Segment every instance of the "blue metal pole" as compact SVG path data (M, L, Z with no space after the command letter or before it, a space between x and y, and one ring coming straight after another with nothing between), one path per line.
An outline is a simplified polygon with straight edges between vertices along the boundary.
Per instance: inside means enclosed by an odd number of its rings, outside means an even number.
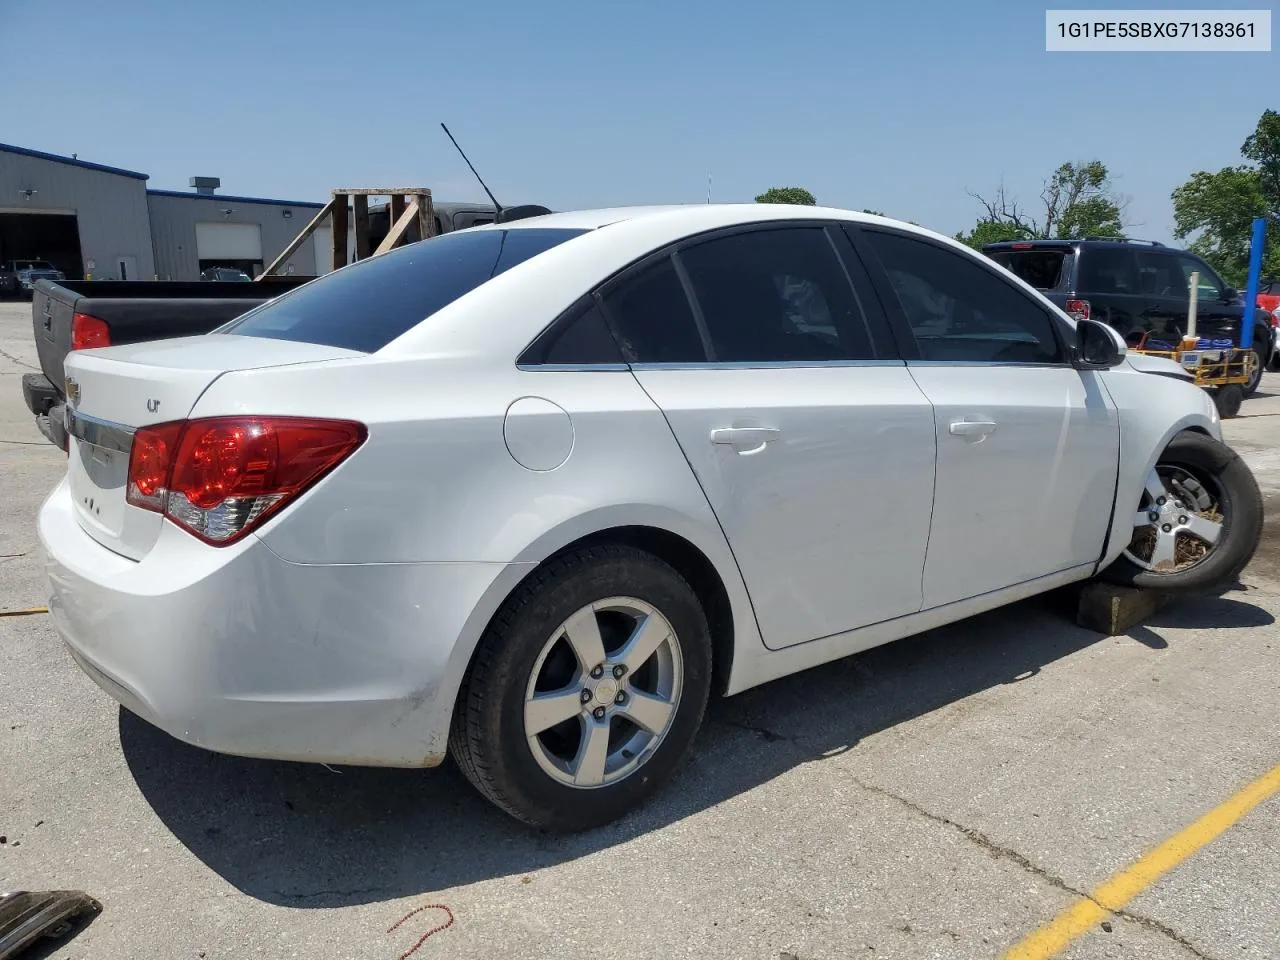
M1244 301L1244 309L1240 342L1241 349L1247 350L1251 347L1254 333L1254 316L1259 287L1267 220L1264 216L1253 220L1253 226L1249 269Z

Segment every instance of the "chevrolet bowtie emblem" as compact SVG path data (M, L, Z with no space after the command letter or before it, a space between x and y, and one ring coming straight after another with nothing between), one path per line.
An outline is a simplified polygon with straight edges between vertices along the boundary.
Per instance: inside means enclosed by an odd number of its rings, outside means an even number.
M65 394L70 405L74 407L79 405L81 397L81 388L79 383L73 378L67 377L64 382L65 390Z

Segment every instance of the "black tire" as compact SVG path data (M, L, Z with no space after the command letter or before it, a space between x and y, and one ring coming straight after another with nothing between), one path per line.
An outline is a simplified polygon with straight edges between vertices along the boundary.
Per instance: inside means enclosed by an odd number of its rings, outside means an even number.
M1224 444L1200 433L1184 432L1173 439L1160 457L1156 465L1181 469L1210 482L1215 487L1222 514L1222 528L1217 542L1202 560L1184 569L1165 572L1146 569L1123 555L1102 573L1103 578L1113 582L1138 587L1180 592L1205 592L1234 584L1255 553L1263 531L1264 513L1261 493L1253 474L1236 452ZM1134 513L1140 508L1141 503L1134 503Z
M1253 347L1254 361L1253 370L1249 380L1244 386L1244 397L1252 396L1260 387L1263 373L1267 369L1268 358L1267 351L1260 347Z
M1229 384L1215 389L1213 396L1214 402L1222 419L1230 419L1237 416L1244 400L1244 392L1241 386L1237 384Z
M546 562L515 590L499 610L480 641L460 690L450 734L450 751L463 772L480 793L515 818L540 828L562 832L585 830L611 822L641 804L672 775L690 753L709 698L712 662L710 635L706 617L693 588L675 569L654 555L624 545L604 544L571 550ZM682 692L667 730L654 751L633 773L614 783L582 790L559 782L541 768L525 737L524 708L527 686L544 644L570 616L593 602L621 594L650 604L668 621L679 640L683 675Z

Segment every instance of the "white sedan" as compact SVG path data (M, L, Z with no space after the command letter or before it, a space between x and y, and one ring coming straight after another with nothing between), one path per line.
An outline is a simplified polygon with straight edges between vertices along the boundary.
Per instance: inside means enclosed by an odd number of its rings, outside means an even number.
M207 336L75 352L67 360L69 471L39 511L55 624L83 671L128 709L184 741L229 754L343 764L433 767L451 751L479 791L513 815L543 828L582 829L619 817L666 781L690 749L711 693L733 694L766 681L1098 574L1145 586L1200 590L1232 581L1251 557L1261 532L1261 498L1251 473L1222 441L1215 406L1174 364L1130 355L1108 326L1071 320L1018 278L947 238L895 221L832 209L754 204L571 212L452 233L359 262L281 296Z

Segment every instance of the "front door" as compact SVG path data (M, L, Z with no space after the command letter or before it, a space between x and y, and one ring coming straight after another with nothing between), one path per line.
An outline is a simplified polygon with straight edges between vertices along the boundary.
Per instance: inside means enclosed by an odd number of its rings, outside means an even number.
M836 229L816 224L763 228L702 239L631 273L605 292L603 300L640 384L660 407L723 528L747 586L766 646L776 649L919 611L933 485L934 443L932 410L884 335L869 328L836 245L848 243Z
M886 273L892 312L920 353L907 368L934 407L937 450L936 487L923 584L924 607L935 607L1096 562L1102 552L1115 493L1119 448L1118 416L1096 373L1076 371L1069 363L1057 320L1048 308L978 259L927 240L877 228L861 231L862 250Z

